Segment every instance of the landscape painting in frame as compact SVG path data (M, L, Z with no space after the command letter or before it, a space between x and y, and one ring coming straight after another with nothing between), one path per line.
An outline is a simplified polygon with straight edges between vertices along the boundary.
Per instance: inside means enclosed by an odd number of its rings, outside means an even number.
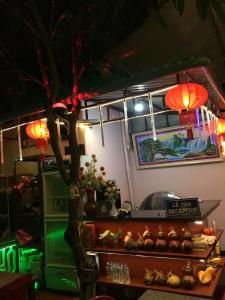
M219 161L223 160L216 141L216 137L208 134L206 130L203 135L203 131L200 132L198 128L192 128L194 137L192 140L188 140L187 133L187 128L174 128L170 129L162 130L156 132L156 138L154 141L152 132L145 132L134 134L133 139L136 161L137 168L151 168L173 166L182 164L203 163Z

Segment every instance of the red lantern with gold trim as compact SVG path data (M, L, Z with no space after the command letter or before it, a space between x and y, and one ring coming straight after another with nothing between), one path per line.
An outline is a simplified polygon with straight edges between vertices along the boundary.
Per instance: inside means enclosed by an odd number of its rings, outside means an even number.
M203 105L207 101L208 97L208 93L206 89L203 86L196 83L182 83L173 88L169 90L166 96L166 105L173 110L178 111L187 110L192 110L198 108Z
M40 120L38 120L31 123L29 123L26 127L26 133L30 138L35 140L36 142L36 147L40 150L43 155L44 153L44 152L48 146L49 131L48 130L46 121Z
M197 123L197 118L195 113L195 109L200 107L207 101L208 97L208 92L203 86L196 83L182 83L173 88L169 90L166 96L165 101L166 105L171 109L179 112L179 122L181 126L184 125L188 127L187 135L188 133L188 139L193 139L193 134L191 126Z
M26 127L26 134L32 139L48 139L49 137L49 132L48 130L46 121L40 120L38 120L28 124Z

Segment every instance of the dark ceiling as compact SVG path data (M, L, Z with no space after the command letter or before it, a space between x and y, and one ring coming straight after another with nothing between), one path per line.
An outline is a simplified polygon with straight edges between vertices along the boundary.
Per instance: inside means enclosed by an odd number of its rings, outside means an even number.
M211 14L205 21L200 20L192 6L195 0L190 0L181 18L172 5L166 5L162 11L162 15L167 22L167 29L163 29L157 22L152 22L152 18L147 18L143 10L146 0L129 1L130 8L136 5L135 15L127 13L121 23L127 24L124 28L126 34L131 30L130 35L122 42L121 35L117 40L121 40L115 49L112 56L112 63L110 67L101 61L89 65L89 69L84 74L81 81L81 90L92 93L86 104L92 103L99 104L129 96L134 97L140 93L152 91L184 80L200 82L209 90L209 107L214 111L223 115L224 103L225 61L224 51L225 47L224 28ZM46 97L45 90L33 79L42 77L36 55L35 45L36 40L31 32L15 14L27 1L12 0L7 2L15 5L15 12L1 5L0 16L1 36L0 43L0 95L1 99L0 114L1 122L3 127L11 123L23 122L28 117L20 117L43 109L43 104ZM57 53L57 60L60 70L60 80L61 84L58 99L64 98L69 95L72 89L71 66L65 58L70 57L71 32L66 21L56 37L55 49ZM103 24L112 13L109 5L107 11L100 17L104 18L98 21L98 29L101 28L102 36L97 35L92 47L94 47L93 57L99 58L102 50L107 46L104 38L110 33L104 30ZM55 18L60 17L60 12L65 11L67 4L74 1L63 2L55 0ZM39 1L44 20L49 21L47 17L50 1ZM130 26L130 15L135 16L137 23L143 25L133 32ZM132 53L122 60L124 53ZM86 26L90 26L87 20ZM30 20L32 15L28 14ZM126 11L129 12L128 5ZM93 93L98 95L93 97ZM29 116L29 120L34 118Z

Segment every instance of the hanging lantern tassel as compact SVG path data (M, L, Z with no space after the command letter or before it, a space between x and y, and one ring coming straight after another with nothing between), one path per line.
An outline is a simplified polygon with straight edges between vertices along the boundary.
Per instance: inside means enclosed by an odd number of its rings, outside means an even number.
M190 111L181 111L179 114L179 122L180 126L186 126L187 128L187 139L189 140L193 140L194 138L194 136L192 128L193 125L197 124L197 118L196 111L194 110Z
M36 139L36 148L40 150L41 154L40 157L40 161L43 161L45 158L45 151L47 150L48 146L48 140L46 139Z

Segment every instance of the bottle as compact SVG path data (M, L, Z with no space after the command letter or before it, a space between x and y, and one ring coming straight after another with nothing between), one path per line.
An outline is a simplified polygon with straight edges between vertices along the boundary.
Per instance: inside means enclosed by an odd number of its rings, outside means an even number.
M215 250L216 256L220 256L220 246L219 241L218 241L215 246Z
M127 265L128 264L124 264L124 283L126 284L130 284L130 274L129 269Z
M117 282L117 276L118 278L117 273L117 263L115 262L113 262L111 268L111 275L112 273L111 277L113 282Z
M111 266L110 262L107 262L106 265L106 278L111 279L111 273L110 275L111 271L110 268L111 270Z
M212 227L214 230L214 235L216 232L216 228L217 230L216 225L216 223L214 219L212 222Z
M120 284L124 284L124 265L125 264L121 263L119 265L119 273L118 271L119 275L119 282Z

